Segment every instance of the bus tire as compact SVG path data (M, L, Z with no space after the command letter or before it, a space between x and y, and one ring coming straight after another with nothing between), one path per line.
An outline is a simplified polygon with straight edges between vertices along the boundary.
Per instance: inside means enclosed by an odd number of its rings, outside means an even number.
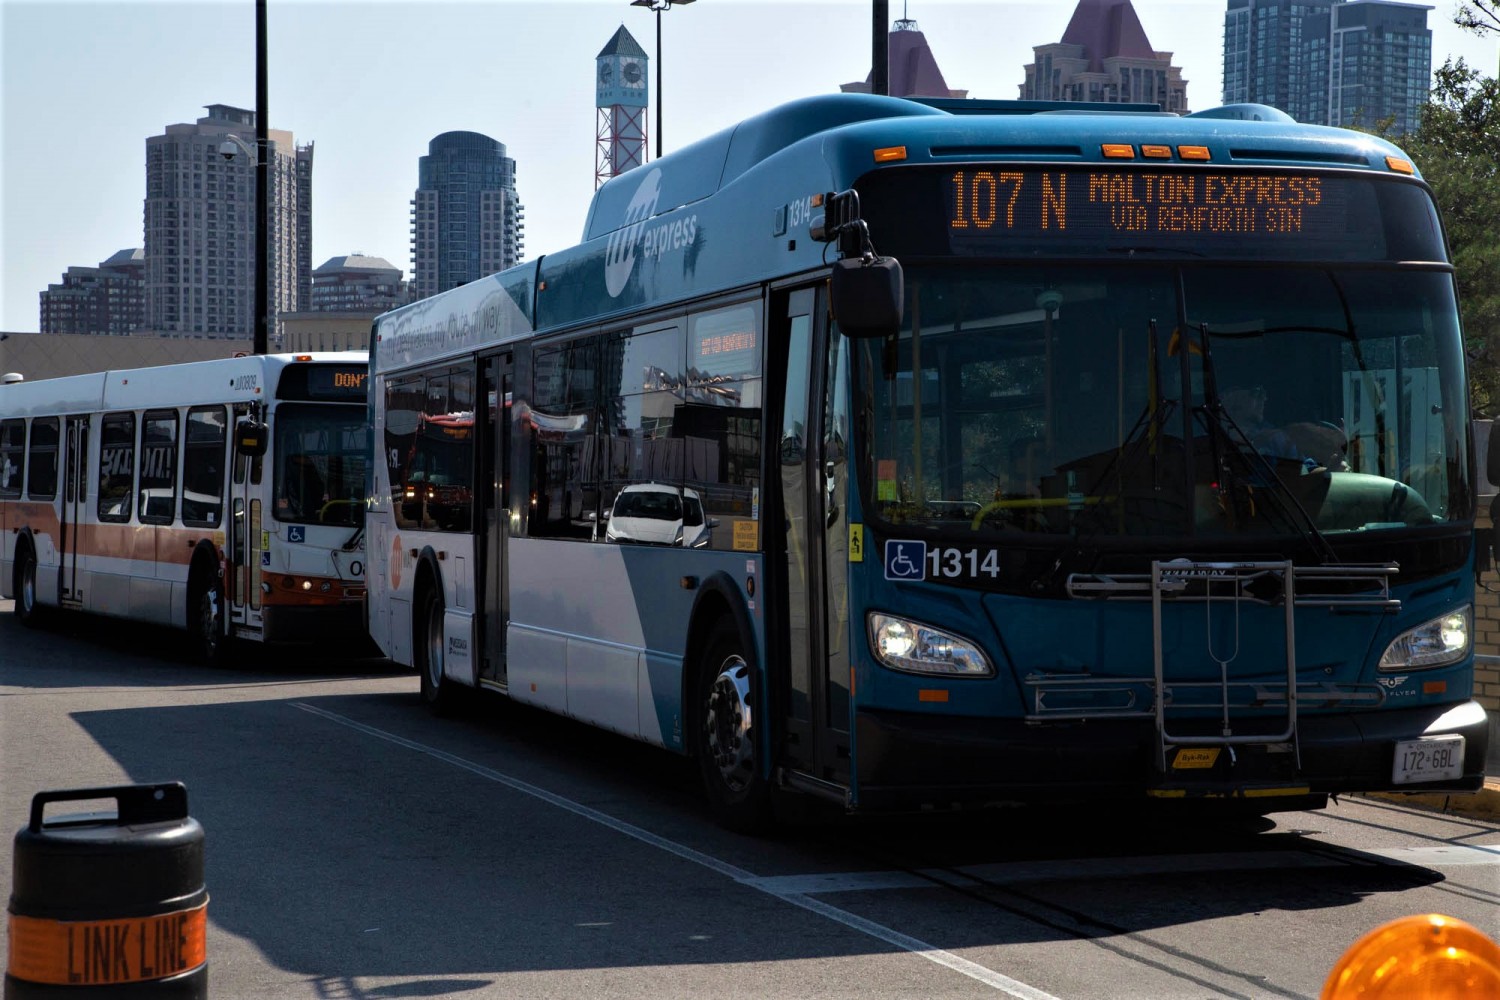
M43 624L44 616L43 610L37 599L37 561L30 544L23 542L19 549L18 557L15 569L14 586L15 601L13 611L22 624L28 627L37 628Z
M714 627L699 659L696 714L696 754L710 809L720 825L740 833L758 833L766 828L770 819L770 788L760 769L758 745L766 720L757 719L759 693L757 672L746 653L744 641L733 622L725 618Z
M194 657L203 665L213 667L226 665L230 656L230 639L225 630L225 609L222 589L207 571L200 571L196 576L196 582L190 590L189 619Z
M445 677L445 647L443 626L445 607L440 587L433 583L424 588L419 612L414 622L413 648L420 679L420 695L422 703L434 714L440 716L450 714L456 703L455 683Z

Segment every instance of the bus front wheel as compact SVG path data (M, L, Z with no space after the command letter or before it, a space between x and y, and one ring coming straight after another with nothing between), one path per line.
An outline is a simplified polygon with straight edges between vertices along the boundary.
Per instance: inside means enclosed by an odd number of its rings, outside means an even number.
M36 583L37 561L29 545L23 545L22 552L16 569L14 613L25 626L36 628L42 624L42 612L37 602L37 588Z
M200 576L192 606L190 618L192 625L194 645L197 657L206 666L222 666L229 660L229 638L225 631L225 612L222 592L216 582L206 579L206 574Z
M420 675L420 693L423 704L436 715L444 715L452 710L455 701L454 684L445 678L444 604L441 591L435 584L426 588L415 624L417 633L415 637L416 665Z
M732 623L725 621L716 626L700 662L697 713L699 719L696 753L710 807L720 824L743 834L764 830L769 820L770 789L761 772L757 743L766 720L756 717L760 698L756 673L745 654L743 641Z

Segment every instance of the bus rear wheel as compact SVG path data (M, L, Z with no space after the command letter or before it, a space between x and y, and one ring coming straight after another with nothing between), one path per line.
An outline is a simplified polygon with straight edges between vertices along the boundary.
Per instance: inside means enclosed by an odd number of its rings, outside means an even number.
M436 715L447 715L453 709L455 701L455 685L445 677L444 604L440 588L432 584L425 591L415 623L414 647L421 684L421 701Z
M42 624L42 611L37 602L37 588L36 584L37 564L36 558L29 545L24 545L16 568L14 613L25 626L36 628Z
M726 620L715 627L700 661L697 714L698 718L696 754L710 808L719 824L743 834L762 831L770 819L770 789L761 771L757 746L764 721L756 718L760 695L756 672L744 652L744 643L734 625Z

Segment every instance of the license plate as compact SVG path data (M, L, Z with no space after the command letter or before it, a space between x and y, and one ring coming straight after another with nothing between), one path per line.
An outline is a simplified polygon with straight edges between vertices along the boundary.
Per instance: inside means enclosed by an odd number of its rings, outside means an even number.
M1465 745L1465 737L1458 735L1423 738L1395 743L1392 776L1393 784L1407 784L1456 779L1462 776Z

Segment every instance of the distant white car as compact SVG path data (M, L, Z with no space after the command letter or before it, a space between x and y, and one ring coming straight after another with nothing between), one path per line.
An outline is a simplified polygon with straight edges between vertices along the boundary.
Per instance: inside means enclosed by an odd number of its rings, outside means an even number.
M706 518L699 494L695 491L653 483L628 485L617 495L611 508L606 514L607 522L605 539L610 542L655 544L688 547L707 547L710 541L710 530L717 523Z

